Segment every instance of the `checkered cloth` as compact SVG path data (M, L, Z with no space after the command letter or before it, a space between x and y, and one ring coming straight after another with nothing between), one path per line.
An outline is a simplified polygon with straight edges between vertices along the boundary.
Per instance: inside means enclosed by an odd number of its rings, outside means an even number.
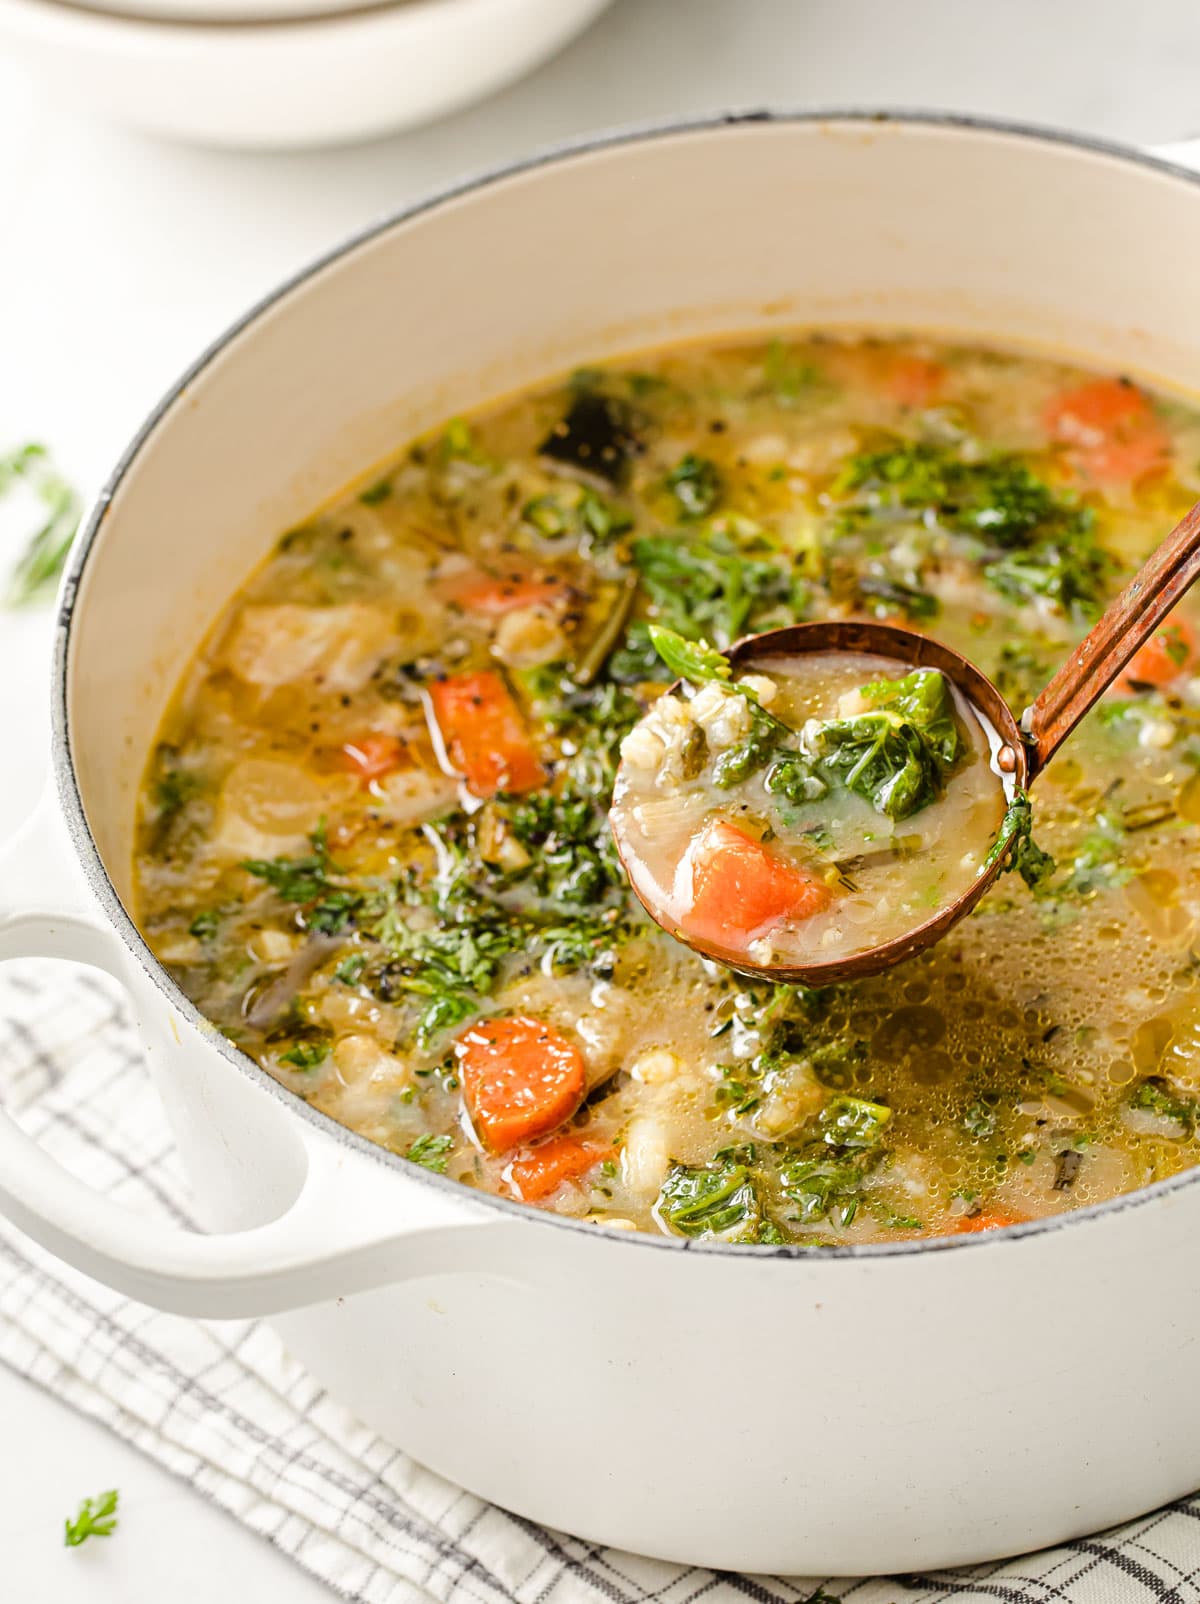
M427 1471L358 1423L288 1357L271 1331L259 1323L207 1324L170 1316L130 1302L64 1267L0 1221L0 1360L117 1432L257 1531L343 1597L367 1604L505 1604L695 1604L798 1604L815 1596L867 1604L972 1600L1020 1604L1197 1604L1200 1599L1200 1495L1110 1533L1016 1561L945 1574L828 1582L822 1595L818 1578L747 1577L678 1567L604 1549L543 1529L483 1503ZM93 975L34 963L0 970L0 1096L48 1151L89 1183L138 1211L155 1211L187 1224L186 1191L118 995Z

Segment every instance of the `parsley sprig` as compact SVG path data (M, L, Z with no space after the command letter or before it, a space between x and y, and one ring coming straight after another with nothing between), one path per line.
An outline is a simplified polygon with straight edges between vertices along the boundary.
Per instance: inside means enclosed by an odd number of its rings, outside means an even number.
M0 499L24 484L41 506L40 519L9 579L4 599L7 606L16 607L28 605L48 597L57 582L79 524L81 505L77 492L56 469L45 446L31 442L0 457Z
M118 1523L119 1492L113 1488L98 1495L95 1499L87 1498L83 1499L74 1520L68 1519L64 1522L65 1534L64 1541L66 1547L78 1547L92 1536L105 1537L112 1535Z

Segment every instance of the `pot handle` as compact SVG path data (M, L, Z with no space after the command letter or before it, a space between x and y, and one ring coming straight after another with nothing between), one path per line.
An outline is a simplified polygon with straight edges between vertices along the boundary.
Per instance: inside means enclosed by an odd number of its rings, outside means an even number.
M140 1216L84 1184L50 1157L10 1114L0 1108L0 1211L50 1252L125 1295L173 1313L216 1319L269 1315L370 1290L391 1283L459 1270L495 1267L500 1240L515 1229L455 1186L451 1194L432 1184L404 1185L332 1138L303 1131L304 1173L293 1203L274 1220L248 1230L206 1235ZM128 954L115 931L79 912L7 912L0 905L0 960L34 957L62 959L100 969L130 991ZM0 878L5 888L37 879L32 865L47 858L36 839L48 820L47 797L34 820L0 858ZM67 902L69 882L52 860L47 871L55 882L45 897L57 906Z

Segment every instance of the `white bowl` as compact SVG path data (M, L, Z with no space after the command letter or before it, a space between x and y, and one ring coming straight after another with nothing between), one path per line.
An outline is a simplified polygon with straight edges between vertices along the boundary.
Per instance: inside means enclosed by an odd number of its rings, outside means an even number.
M487 95L547 59L603 9L610 0L418 0L328 15L329 0L133 0L143 7L214 5L245 10L248 4L292 7L321 4L328 14L287 21L186 23L89 10L54 0L0 0L0 43L46 81L47 91L105 118L159 135L213 146L280 149L357 141L432 119Z

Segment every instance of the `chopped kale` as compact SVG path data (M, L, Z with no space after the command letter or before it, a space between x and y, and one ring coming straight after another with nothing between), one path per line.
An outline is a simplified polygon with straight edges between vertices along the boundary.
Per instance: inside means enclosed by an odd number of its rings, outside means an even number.
M298 1041L291 1048L279 1055L279 1062L301 1071L309 1071L321 1065L329 1055L330 1045L327 1040L314 1039Z
M1055 860L1032 840L1032 807L1025 792L1017 791L1006 810L996 839L984 860L983 871L987 870L1011 848L1011 855L1003 872L1017 871L1030 889L1037 889L1045 884L1056 870Z
M828 1145L854 1149L873 1147L878 1143L882 1131L892 1117L892 1110L885 1105L857 1097L843 1095L832 1098L821 1111L817 1122L822 1138Z
M1116 565L1083 526L1065 538L1040 541L1024 549L1006 554L983 568L985 579L1008 601L1021 605L1047 599L1064 613L1086 623L1095 620L1102 608Z
M673 1165L663 1186L654 1212L672 1230L684 1236L747 1243L779 1240L779 1233L765 1234L770 1228L759 1192L747 1163L753 1152L735 1149L717 1155L712 1163L704 1166Z
M1063 889L1085 897L1121 886L1131 878L1133 870L1121 861L1126 829L1122 820L1109 811L1102 811L1096 815L1093 826L1085 836L1074 859Z
M320 827L310 836L311 854L295 859L283 857L269 860L244 860L240 866L250 874L264 881L283 901L301 904L312 903L335 889L329 878L332 868L329 857L324 828Z
M716 464L709 459L689 451L666 477L665 482L685 518L694 519L705 517L714 510L721 500L723 488L721 476Z
M698 530L694 533L640 538L633 543L632 554L658 622L690 640L705 638L723 649L746 632L794 620L804 585L794 574L789 556L760 542L757 554L748 549L755 542L735 540L729 533Z
M845 1226L852 1222L860 1205L863 1186L873 1164L873 1157L854 1154L838 1155L818 1145L794 1157L781 1167L780 1180L785 1195L798 1206L797 1222L807 1224L829 1218Z
M633 528L634 518L628 510L587 487L574 487L574 494L570 489L554 494L544 494L527 502L521 516L545 538L554 540L569 536L576 541L585 541L589 547L604 546Z
M944 675L934 669L917 669L898 679L875 681L861 687L858 694L874 708L887 712L907 721L920 731L944 770L948 771L958 760L964 750L964 741L955 715L952 694Z
M965 1109L960 1122L964 1131L973 1138L981 1141L990 1139L997 1132L998 1116L996 1110L998 1099L994 1094L984 1094L974 1099Z
M798 753L789 753L775 758L767 772L764 782L767 791L794 804L800 804L822 799L828 792L829 787L811 763Z
M1196 1128L1198 1108L1197 1100L1180 1094L1163 1077L1151 1076L1140 1082L1129 1094L1128 1103L1130 1108L1150 1113L1179 1124L1190 1136Z
M890 1108L852 1095L833 1097L821 1112L810 1135L781 1166L780 1182L786 1196L798 1206L797 1222L809 1224L826 1218L845 1226L851 1223L863 1201L864 1185L881 1158L880 1136L891 1118Z
M946 680L937 670L916 670L900 680L875 682L860 691L873 710L845 718L815 723L804 731L805 748L818 760L824 772L870 802L880 812L893 819L907 818L937 798L963 747Z
M714 762L712 777L716 786L725 789L738 785L771 763L779 755L781 725L757 705L752 707L750 732L744 740L722 752ZM795 763L801 761L794 755L781 761Z
M830 491L836 501L845 503L843 527L859 527L865 521L914 513L949 530L977 536L1001 548L1027 545L1034 532L1071 526L1080 516L1078 509L1058 496L1018 458L1000 454L977 462L964 461L951 448L927 443L899 442L889 447L850 458Z

